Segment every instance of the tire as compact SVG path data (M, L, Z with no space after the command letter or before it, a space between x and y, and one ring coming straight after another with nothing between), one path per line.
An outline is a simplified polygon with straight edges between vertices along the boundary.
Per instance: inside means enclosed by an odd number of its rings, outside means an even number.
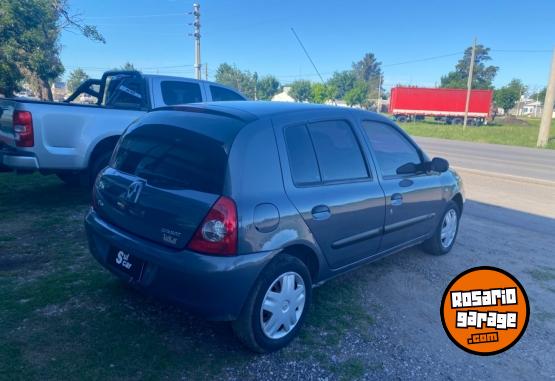
M403 115L399 116L395 119L400 123L404 123L407 122L407 117Z
M112 150L106 150L95 156L89 165L88 176L88 186L91 187L94 183L99 172L106 167L109 163L112 154Z
M249 296L238 319L231 324L236 335L250 350L260 353L266 353L278 350L288 345L297 335L306 317L312 296L312 281L308 270L305 264L295 257L285 254L280 254L266 267L253 287ZM268 307L272 302L269 292L274 292L276 311L275 315L270 312L269 307L263 308L262 304L265 299ZM288 331L282 321L290 324L296 320ZM304 301L301 301L301 288L302 284L304 291ZM273 316L276 316L275 324L271 324ZM292 284L292 288L285 285ZM284 287L289 288L289 292ZM293 300L296 296L297 300Z
M452 124L455 125L459 125L463 124L463 120L460 118L455 118L452 120Z
M434 232L433 236L422 244L422 248L427 252L433 255L444 255L450 252L456 240L459 228L460 214L460 207L453 201L449 201L439 223ZM450 228L452 229L446 228L450 223L451 220L455 225ZM448 235L446 237L442 238L442 230Z

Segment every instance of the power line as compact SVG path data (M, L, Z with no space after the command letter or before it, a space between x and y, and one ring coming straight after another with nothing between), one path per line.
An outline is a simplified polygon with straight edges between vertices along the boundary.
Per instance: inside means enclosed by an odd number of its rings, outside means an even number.
M444 58L459 55L465 53L463 52L455 52L457 53L452 53L441 55L424 58L407 61L400 62L396 63L382 65L382 67L389 67L407 64L422 62L430 61L432 60Z
M551 53L551 50L517 50L497 49L490 49L491 52L497 52L516 53Z
M92 16L84 17L82 18L87 20L90 19L125 19L142 18L163 17L184 16L187 14L184 12L182 13L174 13L158 14L136 15L129 15L107 16Z
M301 41L294 29L294 28L291 27L291 30L297 40L304 51L306 55L313 67L316 72L320 78L321 82L324 83L326 83L325 82L322 77L312 59Z

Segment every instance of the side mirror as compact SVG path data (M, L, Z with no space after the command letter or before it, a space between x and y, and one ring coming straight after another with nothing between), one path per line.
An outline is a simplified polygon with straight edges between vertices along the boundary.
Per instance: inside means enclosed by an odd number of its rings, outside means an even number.
M417 165L409 162L397 168L396 173L399 174L412 174L417 172Z
M446 172L449 168L449 162L442 158L437 157L433 158L429 164L429 170L431 171L438 172L443 173L441 172Z

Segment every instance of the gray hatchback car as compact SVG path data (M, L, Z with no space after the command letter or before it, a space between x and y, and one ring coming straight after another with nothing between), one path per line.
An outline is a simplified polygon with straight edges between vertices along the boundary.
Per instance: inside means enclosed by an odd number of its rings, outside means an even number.
M432 254L441 255L450 251L456 239L464 198L461 180L444 159L429 159L407 134L389 120L376 114L354 109L303 104L252 102L225 102L172 107L151 112L129 126L117 145L110 163L98 176L93 191L93 205L85 220L91 252L102 265L126 281L142 289L178 303L210 319L232 321L235 333L251 349L258 352L274 351L286 345L297 335L309 309L313 287L339 274L417 244Z

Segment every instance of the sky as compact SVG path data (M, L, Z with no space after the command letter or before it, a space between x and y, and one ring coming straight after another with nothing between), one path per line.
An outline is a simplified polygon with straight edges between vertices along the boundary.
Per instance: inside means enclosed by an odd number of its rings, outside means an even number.
M201 61L208 64L208 78L213 81L216 67L224 61L260 75L273 74L284 84L300 78L318 81L318 76L291 31L295 29L325 80L334 72L347 69L367 52L374 53L383 66L385 88L399 84L423 86L436 86L443 75L452 70L464 51L476 37L479 43L491 48L491 64L500 67L494 84L501 87L514 78L522 79L532 91L544 87L547 82L552 50L555 46L555 0L537 0L526 2L518 0L399 0L395 1L261 0L201 0ZM194 39L188 34L192 32L192 0L69 0L73 13L80 14L85 23L96 25L107 41L103 44L90 41L72 31L64 32L61 39L62 47L61 57L67 73L80 66L92 77L100 77L103 71L121 66L128 61L144 72L194 77Z

